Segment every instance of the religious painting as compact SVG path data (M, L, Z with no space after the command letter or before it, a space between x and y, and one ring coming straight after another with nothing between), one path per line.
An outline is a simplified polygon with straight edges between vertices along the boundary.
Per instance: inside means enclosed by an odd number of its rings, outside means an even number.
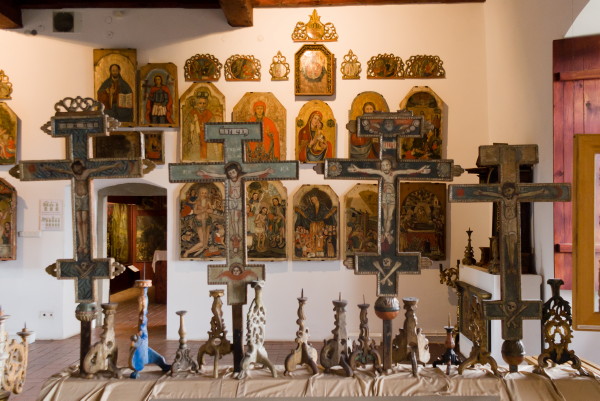
M401 141L401 158L412 159L441 159L443 154L443 145L445 134L443 131L445 107L444 103L438 95L433 90L426 86L414 86L401 102L398 108L412 111L414 116L423 116L424 120L424 129L425 135L420 138L403 138Z
M163 215L145 215L138 213L136 220L136 262L147 262L151 263L153 259L155 251L167 249L166 235L167 231L167 218Z
M137 125L137 88L136 84L137 62L137 53L135 49L93 49L94 73L94 90L96 99L104 105L104 113L118 120L122 126L129 127Z
M111 131L108 136L99 136L93 137L94 158L110 158L129 159L142 157L141 133L133 131Z
M356 184L347 193L344 199L345 234L344 259L351 257L358 253L378 253L378 221L379 217L378 188L377 184Z
M287 260L287 237L286 233L287 189L278 181L251 181L246 183L246 225L247 237L246 242L248 259L256 261L265 260Z
M262 125L262 142L246 142L245 147L245 161L250 162L257 162L286 160L286 110L276 97L270 92L249 92L244 95L234 107L232 115L232 122L260 122Z
M261 62L252 55L233 55L226 60L224 69L225 73L225 79L228 81L260 81L261 75L260 68L261 70Z
M343 61L341 65L340 71L342 74L342 79L360 79L360 73L362 70L361 64L358 60L358 57L349 49L349 53L344 56Z
M306 163L322 163L325 159L334 157L336 153L336 123L330 106L321 100L313 100L304 104L300 110L296 120L296 159L301 162Z
M144 158L149 160L157 164L165 164L164 145L164 133L161 131L147 131L143 132L144 138Z
M221 74L222 65L217 58L210 54L201 54L203 55L196 54L196 55L187 60L184 66L184 73L185 81L200 82L218 81Z
M443 61L438 56L424 55L419 55L415 56L412 56L407 60L405 70L405 78L421 78L425 79L440 78L445 78L445 71L443 67Z
M131 260L129 256L129 248L130 244L129 231L129 208L127 204L121 203L108 203L107 208L107 254L118 262L121 263L127 263Z
M368 91L357 94L353 101L349 113L349 124L347 125L349 132L349 159L379 159L380 149L379 142L379 138L359 136L357 131L356 121L357 117L367 114L383 112L389 112L388 104L382 95L376 92Z
M398 220L398 252L420 252L423 257L427 257L433 260L446 260L445 248L446 238L446 185L442 183L408 183L404 182L400 185L399 204L400 216Z
M224 195L225 189L223 183L189 183L184 185L180 193L180 260L222 260L225 256L225 204Z
M307 95L311 96L326 95L333 95L335 92L335 73L334 66L335 62L333 54L323 45L312 44L308 44L302 46L295 55L295 95L300 96Z
M177 68L175 64L171 63L152 63L141 67L139 73L139 111L138 126L156 126L179 127L179 103L177 73Z
M0 99L7 99L5 100L11 99L11 95L13 90L12 88L12 84L9 79L9 77L5 74L3 70L0 70Z
M0 248L0 260L14 260L17 258L16 253L16 219L17 215L16 211L17 203L17 194L15 188L5 180L0 178L0 223L2 230Z
M367 63L368 68L367 71L367 79L404 79L404 64L401 58L391 54L381 54L372 57Z
M293 260L334 260L339 258L339 204L338 197L328 185L302 185L296 193L293 199L294 216L293 221Z
M289 63L286 62L286 57L281 54L281 51L278 51L276 56L273 57L273 60L270 66L269 72L271 75L271 81L279 81L288 80L290 71Z
M314 9L308 22L297 22L297 23L292 34L292 39L296 42L320 42L337 41L338 37L335 27L332 22L322 23L321 18L318 14L316 9Z
M3 102L0 102L0 165L10 165L16 163L17 143L18 117L7 104Z
M205 129L204 124L208 122L223 122L225 109L225 96L211 83L194 83L185 91L180 100L181 114L180 142L181 162L190 162L223 161L223 146L219 143L208 143L205 139Z

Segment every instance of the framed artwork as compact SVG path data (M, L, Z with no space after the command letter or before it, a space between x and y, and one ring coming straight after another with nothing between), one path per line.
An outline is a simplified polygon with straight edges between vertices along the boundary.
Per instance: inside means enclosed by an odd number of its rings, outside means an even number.
M401 102L398 108L412 111L415 116L423 116L424 120L424 129L425 135L420 138L405 138L401 139L401 158L412 159L441 159L443 155L444 134L443 129L444 123L445 105L441 98L431 89L426 86L414 86Z
M335 62L333 54L323 45L315 44L306 44L301 47L295 55L295 95L299 96L308 95L312 96L325 95L333 95L335 92L335 73L334 66Z
M118 159L137 158L142 157L142 148L141 133L133 131L111 131L108 136L97 136L93 137L94 158L120 158Z
M0 260L14 260L17 258L16 247L16 243L17 223L16 219L17 215L16 211L17 203L17 193L14 187L5 180L0 178L0 223L2 230L0 248Z
M362 70L361 64L358 60L358 57L350 49L349 52L346 56L345 54L340 70L342 74L342 79L360 79L360 73Z
M286 160L286 110L276 97L270 92L249 92L244 95L234 107L232 117L233 122L262 122L262 142L249 142L245 144L245 161L250 162L273 161Z
M185 91L180 100L181 114L180 142L181 162L210 161L223 161L223 148L221 143L208 143L205 139L205 131L204 124L208 122L224 122L225 99L224 95L211 83L194 83Z
M295 194L293 201L294 216L293 221L293 260L332 260L339 259L339 200L334 191L328 185L302 185Z
M200 82L218 81L221 75L222 65L217 58L210 54L203 54L201 55L197 54L186 61L184 68L184 73L185 81Z
M94 89L96 96L96 100L100 101L104 106L105 113L121 122L121 126L131 127L137 125L137 88L136 84L137 62L137 53L135 49L93 49L94 71Z
M407 60L405 70L405 78L422 78L426 79L439 78L445 78L445 71L443 67L443 61L438 56L424 55L418 55L416 56L412 56Z
M321 18L318 14L316 9L314 9L307 23L299 22L298 21L292 34L292 39L296 42L318 42L337 41L338 37L335 27L332 22L322 23Z
M148 131L143 133L144 137L144 158L152 161L156 164L165 164L164 145L164 133L161 131Z
M378 253L378 214L379 209L378 202L378 188L377 184L356 184L347 193L344 198L344 206L345 246L343 246L344 253L343 258L346 259L353 256L358 253Z
M304 104L300 110L296 120L296 159L301 162L306 163L321 163L327 158L335 157L336 151L336 123L330 106L321 100L313 100Z
M16 163L17 143L18 117L5 102L0 102L0 165L10 165Z
M3 70L0 70L0 99L4 99L8 100L11 99L11 95L13 90L12 88L12 84L9 80L9 77L5 74Z
M288 80L290 71L289 63L286 62L286 57L281 54L281 51L278 51L276 56L273 57L273 60L270 66L269 72L271 75L271 81L279 81Z
M287 189L278 181L254 181L246 183L246 211L247 251L248 259L256 261L267 260L287 260L287 217Z
M162 215L146 215L138 214L136 218L136 262L152 262L155 250L162 250L167 249L166 232L167 234L166 220L166 216Z
M225 79L228 81L260 81L261 75L260 69L261 65L260 61L251 55L233 55L227 59L224 67L225 73Z
M371 137L359 136L357 131L356 120L359 116L372 113L389 112L387 103L383 96L376 92L368 91L358 94L353 100L349 114L349 122L348 126L349 130L348 154L350 159L379 159L380 150L378 138Z
M404 64L401 58L393 55L394 54L381 54L372 57L367 64L368 67L367 72L367 79L404 79Z
M224 196L224 183L191 183L184 185L180 193L180 260L223 260L225 256L225 218L224 207L225 203Z
M138 107L139 111L138 126L158 126L179 127L179 103L177 73L177 67L172 63L156 63L154 64L148 64L140 68L139 75L139 103Z
M400 186L399 204L400 216L398 220L398 252L420 252L423 257L427 257L433 260L446 260L445 248L446 238L446 184L440 183L409 183L403 182Z

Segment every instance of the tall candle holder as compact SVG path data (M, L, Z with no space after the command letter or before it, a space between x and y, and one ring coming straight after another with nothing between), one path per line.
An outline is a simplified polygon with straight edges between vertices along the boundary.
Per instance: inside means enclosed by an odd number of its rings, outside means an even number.
M325 373L330 373L332 367L340 365L343 369L347 377L353 377L353 371L349 364L350 346L350 342L347 335L346 326L346 313L345 308L347 301L341 299L341 293L339 299L333 301L335 318L334 323L334 329L332 330L333 338L325 341L325 344L320 353L320 360L322 365L325 369Z
M459 357L454 350L455 349L454 330L454 326L451 326L450 317L448 319L448 325L443 328L446 330L446 336L445 343L446 349L444 353L433 362L433 367L437 367L437 365L442 364L446 365L446 375L450 375L450 369L452 365L460 365L461 361Z
M364 367L369 364L372 364L374 372L381 373L383 369L382 368L381 357L376 350L376 346L374 340L369 337L368 315L368 309L370 305L365 302L363 296L363 303L358 305L360 312L359 318L360 320L360 332L359 337L354 347L349 359L351 368Z
M90 379L95 377L98 373L103 372L109 373L112 377L122 378L122 370L116 366L117 362L118 350L114 328L116 311L118 303L105 303L101 305L104 316L103 330L100 336L100 341L96 343L91 347L84 359L81 371L82 376Z
M304 312L304 306L307 300L304 296L303 290L301 291L301 297L297 298L299 304L297 313L298 317L296 321L298 328L295 341L297 344L296 348L285 358L285 368L284 375L288 375L297 368L298 365L306 364L311 371L313 375L318 373L317 363L318 353L316 349L310 345L308 341L309 335L304 323L306 318Z
M472 236L473 231L469 228L466 232L468 236L468 241L466 247L465 246L464 256L462 260L462 264L468 266L474 265L476 264L476 260L474 256L474 250L472 246L471 234Z
M201 346L198 352L197 360L200 370L204 364L204 355L214 356L213 367L213 378L218 378L219 374L218 369L218 362L223 356L232 352L232 343L226 338L227 332L223 318L222 306L223 304L221 298L224 294L224 290L220 289L216 290L211 290L209 293L213 300L211 309L213 316L210 323L211 329L208 333L209 336L208 341Z
M189 371L196 373L199 371L199 365L190 355L190 350L187 344L186 333L184 325L184 317L188 312L184 310L175 312L180 318L180 325L178 333L179 335L179 347L176 353L175 359L171 367L171 375L174 375L180 372Z

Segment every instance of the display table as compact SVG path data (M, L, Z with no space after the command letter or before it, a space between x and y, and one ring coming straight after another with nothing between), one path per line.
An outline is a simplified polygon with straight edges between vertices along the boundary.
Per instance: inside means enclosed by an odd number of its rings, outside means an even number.
M210 370L198 375L186 373L171 377L154 368L143 371L139 379L85 379L70 377L67 371L53 376L44 383L39 400L44 401L58 401L83 400L90 401L119 400L136 401L228 399L246 398L259 399L283 399L287 401L310 397L311 401L323 399L327 401L371 397L375 400L398 399L419 396L420 401L436 400L445 401L490 401L494 400L509 401L563 401L600 400L600 383L597 378L578 376L575 371L567 367L556 367L548 370L551 379L531 372L534 367L522 365L522 372L506 374L504 378L495 377L486 368L468 369L461 377L454 366L450 376L446 376L441 369L428 367L419 369L420 377L413 377L408 366L394 367L394 373L384 376L375 376L369 371L357 371L354 377L349 378L334 374L319 374L311 377L306 370L302 369L284 377L282 369L278 366L279 378L272 378L267 370L261 369L251 371L248 378L241 380L232 379L231 369L223 369L221 378L215 379L210 377Z

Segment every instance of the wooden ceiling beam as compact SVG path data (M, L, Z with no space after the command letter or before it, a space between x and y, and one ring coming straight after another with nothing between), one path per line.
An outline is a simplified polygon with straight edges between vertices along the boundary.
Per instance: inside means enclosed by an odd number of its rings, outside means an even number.
M253 25L253 5L251 0L219 0L219 3L230 26L235 27L249 27Z
M0 2L0 29L8 29L21 28L23 27L22 23L21 8L16 4L16 0L4 0Z
M487 0L254 0L253 3L255 8L268 7L276 7L280 8L289 7L303 7L334 6L357 5L362 5L366 6L373 5L400 4L433 4L472 3L482 3Z

